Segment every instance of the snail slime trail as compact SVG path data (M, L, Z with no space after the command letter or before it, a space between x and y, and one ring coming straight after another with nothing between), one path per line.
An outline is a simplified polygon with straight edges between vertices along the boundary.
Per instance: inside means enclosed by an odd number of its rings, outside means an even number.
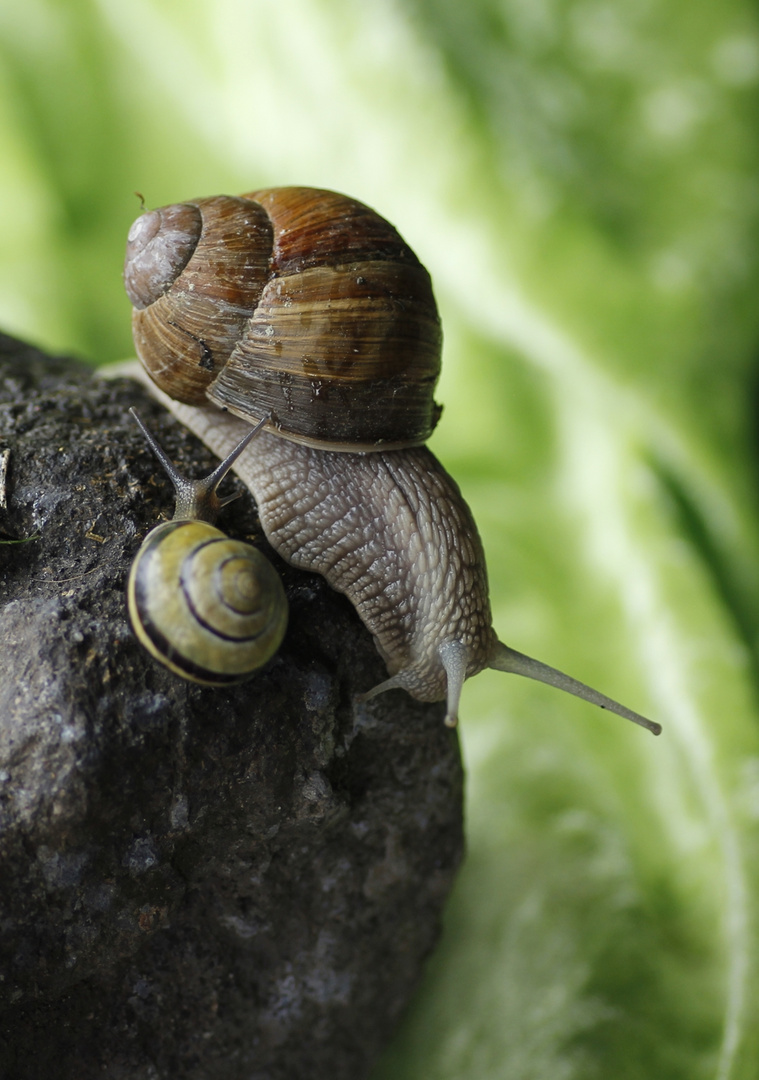
M257 501L262 527L273 548L291 565L321 574L351 601L370 632L387 667L388 678L364 694L364 701L396 687L423 701L447 700L446 724L456 725L462 683L485 668L515 673L557 687L660 734L660 726L580 682L501 643L493 630L483 549L473 517L456 484L424 445L441 415L433 396L440 369L442 335L429 275L392 225L362 203L334 192L301 187L264 189L239 197L219 196L199 199L143 213L130 230L123 280L133 305L133 336L139 358L166 405L217 454L224 457L250 424L264 424L254 443L233 466Z

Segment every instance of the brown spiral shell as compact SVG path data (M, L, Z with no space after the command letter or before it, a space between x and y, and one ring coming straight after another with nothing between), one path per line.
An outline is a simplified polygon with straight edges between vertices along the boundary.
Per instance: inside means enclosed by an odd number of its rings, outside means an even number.
M428 273L392 225L362 203L330 191L300 187L264 189L238 198L220 195L145 212L130 229L124 277L133 306L133 336L140 359L159 389L190 405L209 401L252 423L271 413L271 427L287 438L313 446L345 451L389 449L424 444L442 411L432 398L440 370L441 328Z

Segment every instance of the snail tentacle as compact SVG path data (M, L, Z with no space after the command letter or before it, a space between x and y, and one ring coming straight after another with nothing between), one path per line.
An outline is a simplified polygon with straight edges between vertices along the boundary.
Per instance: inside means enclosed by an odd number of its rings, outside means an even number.
M219 499L217 489L247 445L267 422L267 416L245 434L239 443L207 477L194 480L186 477L177 470L160 444L145 425L134 408L130 408L130 413L138 424L153 453L159 460L172 483L175 491L175 506L174 519L202 520L212 524L222 509L236 499L238 494Z
M528 678L557 688L625 718L657 735L661 734L662 728L659 723L652 721L572 677L540 661L525 655L498 641L487 666L492 669L521 675Z

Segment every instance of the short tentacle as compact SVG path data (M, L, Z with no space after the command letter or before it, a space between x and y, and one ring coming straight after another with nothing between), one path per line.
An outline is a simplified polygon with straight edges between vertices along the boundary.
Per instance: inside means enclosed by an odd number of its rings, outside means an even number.
M401 675L396 675L378 684L368 691L358 696L358 700L363 703L372 699L380 694L393 689L407 689Z
M458 713L460 698L464 682L466 678L469 659L469 650L461 641L455 640L441 645L437 651L446 673L447 681L447 709L444 721L447 727L456 727L458 722Z

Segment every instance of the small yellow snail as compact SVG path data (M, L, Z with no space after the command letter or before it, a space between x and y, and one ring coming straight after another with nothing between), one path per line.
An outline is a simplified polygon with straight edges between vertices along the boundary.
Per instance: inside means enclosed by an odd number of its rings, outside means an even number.
M124 277L133 306L133 333L138 354L164 403L217 454L225 454L249 424L269 414L264 430L234 467L256 498L263 530L273 547L292 565L322 574L335 589L346 594L372 634L390 676L363 697L400 687L421 701L447 700L446 724L455 725L463 680L486 668L514 672L563 689L659 733L660 726L555 669L499 643L492 626L484 556L476 526L455 482L423 445L441 414L432 397L440 366L441 331L428 274L393 227L363 204L333 192L296 187L263 190L237 198L221 196L145 212L130 229Z
M127 588L128 608L132 626L139 641L158 661L178 675L201 684L219 686L243 681L269 660L280 646L287 624L287 604L282 583L272 564L252 545L229 538L211 524L220 509L232 499L220 500L216 489L257 429L253 429L208 477L193 482L178 473L157 442L132 410L149 444L172 480L177 498L174 518L155 527L146 537L132 565Z

